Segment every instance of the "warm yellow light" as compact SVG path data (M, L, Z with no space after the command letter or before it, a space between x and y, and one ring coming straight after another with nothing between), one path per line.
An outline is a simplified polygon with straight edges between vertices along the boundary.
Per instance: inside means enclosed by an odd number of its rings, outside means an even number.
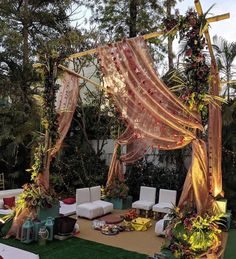
M4 224L6 222L4 220L0 218L0 222Z

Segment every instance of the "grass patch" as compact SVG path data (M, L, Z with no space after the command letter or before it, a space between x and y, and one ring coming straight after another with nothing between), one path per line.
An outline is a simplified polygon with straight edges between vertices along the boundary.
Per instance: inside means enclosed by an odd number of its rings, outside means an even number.
M224 255L224 259L235 259L236 257L236 229L231 229L228 233L228 238L225 251Z

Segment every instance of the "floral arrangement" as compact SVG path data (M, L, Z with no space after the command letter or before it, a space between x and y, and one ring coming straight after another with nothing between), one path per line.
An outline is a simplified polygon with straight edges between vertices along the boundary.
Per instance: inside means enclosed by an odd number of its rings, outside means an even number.
M219 227L222 223L222 219L223 215L211 216L207 214L203 216L197 215L194 210L186 209L182 211L178 207L173 210L172 219L170 224L167 229L167 236L168 240L162 250L163 254L171 253L175 258L182 259L187 259L200 258L208 254L216 254L218 251L221 244L220 238L221 230Z
M179 41L185 42L183 51L185 64L184 63L183 70L180 74L170 76L172 81L175 81L174 84L173 90L180 92L180 98L187 103L190 109L195 109L200 112L201 112L203 117L207 115L207 104L210 102L217 105L217 101L223 101L221 98L214 96L208 94L210 79L211 81L210 72L210 67L206 61L206 55L204 51L206 50L206 40L203 34L204 31L207 27L206 14L199 17L193 9L189 9L185 16L180 15L177 13L168 18L163 19L164 32L168 35L170 34L175 36L179 32Z
M105 188L105 194L107 198L118 198L123 199L127 198L129 189L125 182L123 181L121 181L117 178L115 178L111 184Z
M22 195L21 193L17 202L17 208L23 208L36 209L40 207L43 208L50 208L57 203L58 203L58 199L55 193L50 189L47 190L43 185L39 185L35 183L30 184L28 183L23 186L23 190Z
M123 217L124 219L124 220L128 221L132 221L134 219L138 217L138 215L135 209L132 209L130 210L126 213L125 213Z

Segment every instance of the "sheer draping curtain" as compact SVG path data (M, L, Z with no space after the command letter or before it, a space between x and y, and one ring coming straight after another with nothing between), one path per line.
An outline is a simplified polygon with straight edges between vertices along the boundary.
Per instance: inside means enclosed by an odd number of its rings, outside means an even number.
M191 111L177 98L159 78L155 71L153 62L148 52L147 46L142 37L126 40L98 48L98 57L103 75L105 87L113 99L115 104L127 126L126 131L118 138L115 150L116 151L119 145L132 143L131 148L125 155L118 156L116 152L114 152L108 176L108 180L107 184L109 185L115 175L122 177L122 162L126 163L131 163L142 157L146 151L147 147L153 147L164 150L168 150L181 148L192 142L193 147L193 158L192 165L188 173L181 200L180 207L191 200L187 198L191 196L195 203L199 213L203 213L206 209L206 202L208 199L207 162L207 156L204 142L196 139L196 130L203 130L200 117L197 113Z
M70 127L74 112L77 105L79 94L79 78L76 76L67 72L64 72L62 79L61 77L60 87L57 93L55 107L56 105L56 110L58 114L58 138L55 145L52 150L50 154L51 158L52 156L53 158L60 149L64 139Z

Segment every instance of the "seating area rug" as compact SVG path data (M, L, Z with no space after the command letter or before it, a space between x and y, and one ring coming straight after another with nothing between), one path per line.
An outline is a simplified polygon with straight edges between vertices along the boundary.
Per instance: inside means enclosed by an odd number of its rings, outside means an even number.
M236 257L236 229L231 229L228 233L228 238L226 246L224 255L224 259L235 259Z
M141 254L134 252L128 251L123 249L105 245L91 241L90 241L75 237L70 238L64 241L55 240L50 242L47 242L46 245L42 246L35 242L30 244L24 244L17 240L13 239L9 239L5 240L1 238L0 241L2 243L8 245L34 253L39 255L40 259L54 259L52 258L61 259L82 259L86 258L103 259L136 259L146 259L148 255Z

